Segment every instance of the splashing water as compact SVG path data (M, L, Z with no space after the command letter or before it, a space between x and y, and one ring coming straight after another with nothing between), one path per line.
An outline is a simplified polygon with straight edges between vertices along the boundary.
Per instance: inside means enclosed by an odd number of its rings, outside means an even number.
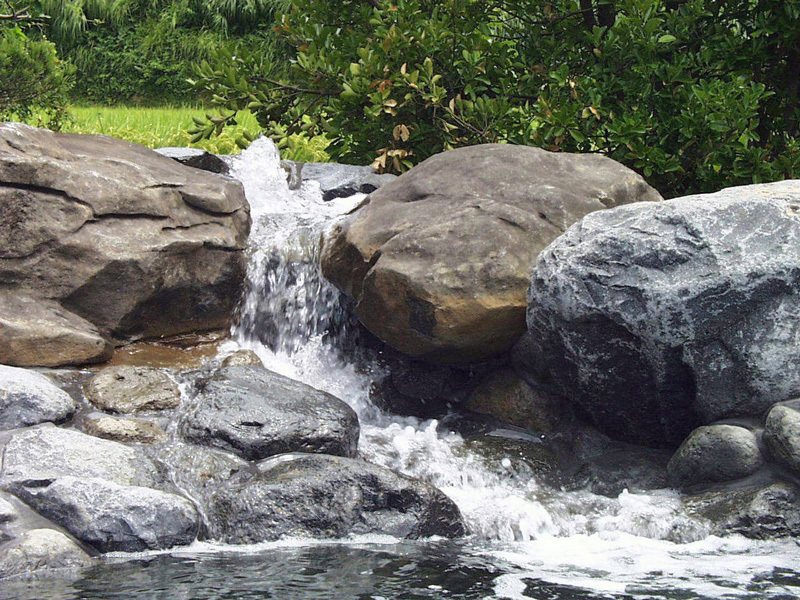
M298 191L289 191L276 147L264 137L234 160L232 174L243 182L253 215L248 281L239 319L223 352L245 347L256 352L268 368L330 393L349 403L358 414L361 424L360 457L438 486L457 503L470 529L472 551L516 566L518 572L497 577L494 598L563 597L549 590L536 592L536 582L583 589L600 595L625 593L639 597L787 597L787 587L753 584L763 572L778 567L792 568L800 554L794 543L749 541L739 537L720 539L708 535L704 526L684 514L678 494L667 489L647 494L622 493L617 499L594 495L588 491L564 492L537 482L534 477L510 476L508 459L494 463L470 453L461 435L440 430L437 422L385 415L368 400L372 381L384 375L376 365L352 364L340 349L354 327L341 295L322 275L319 263L321 237L335 220L357 207L363 195L324 203L316 182L304 182Z

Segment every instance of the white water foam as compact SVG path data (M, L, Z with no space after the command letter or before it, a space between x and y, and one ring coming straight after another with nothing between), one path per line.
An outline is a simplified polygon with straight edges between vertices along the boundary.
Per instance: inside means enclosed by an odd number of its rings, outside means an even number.
M680 597L741 597L754 576L778 566L797 564L800 552L795 544L755 542L736 537L721 539L708 536L704 525L684 514L678 493L667 490L646 494L622 493L617 499L595 495L587 491L568 492L556 490L535 480L508 476L514 465L508 456L493 464L469 452L461 435L439 431L437 422L387 415L371 404L368 393L374 379L382 375L376 366L372 371L344 362L325 328L336 324L339 295L320 275L318 261L320 235L333 220L351 210L362 198L325 204L314 184L306 184L297 192L289 191L276 149L268 139L258 140L234 162L233 174L243 181L254 216L248 291L242 310L243 316L224 352L246 347L256 352L268 368L340 397L357 411L362 427L359 451L362 458L436 485L452 498L462 511L478 552L518 565L520 573L498 578L496 592L497 598L522 598L526 579L537 579L606 594L628 593L650 598L661 590L686 590ZM775 596L787 590L764 588L758 592L764 597ZM274 324L265 334L257 328L265 318Z

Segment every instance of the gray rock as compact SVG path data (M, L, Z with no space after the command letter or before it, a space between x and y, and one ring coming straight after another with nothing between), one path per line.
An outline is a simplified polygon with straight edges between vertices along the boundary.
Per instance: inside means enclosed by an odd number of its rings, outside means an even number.
M0 124L0 223L0 269L8 302L0 302L0 321L15 325L0 330L0 348L19 343L20 337L46 341L34 351L18 355L6 352L3 361L19 366L71 364L82 360L101 360L111 342L227 327L245 274L246 259L244 253L250 223L249 210L240 182L185 166L141 146L107 137L56 133L16 123ZM47 301L46 313L23 319L12 308L26 299ZM47 332L39 320L57 325L68 334L66 340ZM58 355L63 347L74 347L74 352Z
M233 452L249 460L259 460L272 455L288 452L316 452L348 456L355 456L359 434L359 423L355 412L345 403L331 395L262 368L250 366L221 368L212 378L200 384L194 407L186 412L181 425L185 439L198 444L216 447Z
M592 493L610 497L618 497L625 489L633 493L666 488L670 486L667 473L667 465L670 457L667 451L632 447L621 449L616 449L593 457L578 468L565 487L571 489L588 488Z
M165 432L157 423L142 419L121 418L112 416L99 416L97 417L87 417L83 422L83 430L90 435L110 440L121 442L151 444L163 441L166 436Z
M157 411L175 408L180 405L180 389L167 370L149 367L133 366L106 367L86 382L83 389L87 400L99 409L119 413L130 413L142 411Z
M71 539L61 532L51 529L35 529L26 532L18 539L4 545L0 547L0 579L16 576L26 575L43 570L62 569L77 569L90 566L93 562L91 557Z
M199 527L199 515L192 502L180 496L144 487L122 486L103 479L67 477L58 478L49 483L31 482L18 488L17 495L43 516L62 527L77 538L101 552L158 550L191 543L196 537Z
M540 254L531 279L528 315L533 365L545 365L551 379L564 395L581 406L601 429L623 440L650 445L676 446L694 427L726 418L762 415L773 403L800 395L800 321L792 317L800 308L800 180L741 187L658 203L641 203L593 213L571 228Z
M77 403L71 396L59 388L47 377L38 373L24 369L0 365L0 430L24 427L49 421L58 423L64 421L72 415L77 408Z
M535 389L525 382L510 367L492 373L477 386L463 406L468 409L483 414L488 414L508 423L529 430L548 432L555 430L564 422L566 413L566 401L540 389Z
M53 366L102 362L112 358L113 347L109 341L103 338L94 325L72 313L68 312L58 303L21 294L2 292L0 296L0 330L2 337L0 348L0 363L24 366Z
M698 484L730 481L751 475L758 471L764 463L755 434L746 428L732 425L721 424L700 427L693 431L678 449L668 463L667 468L670 479L676 486L687 487Z
M219 174L228 174L230 170L229 166L225 160L218 156L201 149L193 148L170 147L155 148L155 152L172 159L187 166Z
M264 367L263 363L256 353L251 350L241 349L226 357L221 364L222 367L244 366L255 366Z
M251 543L288 537L338 538L353 534L377 533L412 539L436 535L451 537L463 535L465 530L458 508L448 497L435 488L363 461L326 455L306 455L297 454L274 457L260 464L258 472L237 474L217 490L206 510L211 537L230 543Z
M0 486L15 494L20 487L31 483L46 483L60 477L71 476L82 478L100 478L122 485L131 485L148 487L158 485L162 480L153 463L135 448L81 433L48 425L42 425L15 433L7 442L4 449L2 469L0 473Z
M800 496L796 487L788 483L778 482L766 486L710 492L688 497L685 501L689 513L705 519L711 523L711 533L721 536L738 534L757 539L768 539L800 536Z
M301 179L317 181L323 194L323 200L328 201L341 197L346 197L359 193L369 194L385 184L394 180L396 176L388 174L378 175L372 167L347 165L334 163L294 163ZM288 163L293 163L293 161L282 161Z
M0 523L5 523L10 522L14 520L19 516L14 506L9 502L0 497Z
M800 473L800 412L787 406L776 405L769 412L766 421L763 437L765 444L776 461L796 473Z
M341 290L357 301L356 313L361 322L380 339L404 353L435 362L464 363L486 359L508 351L525 330L524 318L531 265L537 254L574 222L593 211L641 200L662 199L638 174L601 155L573 155L520 146L493 144L458 149L435 155L370 195L365 204L349 220L339 225L325 242L322 260L323 274Z

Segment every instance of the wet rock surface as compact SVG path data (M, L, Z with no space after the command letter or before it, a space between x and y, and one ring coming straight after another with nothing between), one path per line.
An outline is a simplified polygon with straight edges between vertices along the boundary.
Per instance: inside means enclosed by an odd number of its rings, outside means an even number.
M464 535L465 529L457 506L439 490L421 482L404 477L384 468L358 460L319 454L313 455L281 455L260 463L256 473L243 473L222 484L206 508L212 538L231 543L250 543L289 537L337 538L352 534L377 533L412 539L436 535L450 537Z
M525 330L524 316L531 264L539 252L573 223L592 211L642 200L659 200L661 196L632 171L600 155L572 155L519 146L490 144L458 149L435 155L370 195L365 205L335 230L325 244L322 260L323 274L341 290L357 301L356 312L361 322L379 338L403 353L435 362L468 363L490 358L509 350Z
M800 181L730 188L714 194L693 196L657 203L639 203L589 214L539 255L532 275L527 319L532 342L530 364L545 368L554 385L584 410L601 429L623 440L655 446L677 446L694 427L726 418L761 415L774 403L800 394L800 322L792 317L800 306Z
M260 367L224 367L207 379L199 383L193 406L182 419L181 426L185 439L194 443L228 450L248 460L259 460L272 455L290 452L315 452L355 457L359 434L358 418L353 410L338 398Z
M122 486L103 479L66 477L57 478L49 483L31 482L17 490L17 495L43 516L48 518L100 552L158 550L191 543L197 535L200 517L193 504L187 499L177 495L143 487Z
M680 487L687 487L698 484L730 481L746 477L755 473L764 465L764 459L761 453L756 435L747 428L731 425L720 424L701 427L693 431L681 445L670 460L668 470L671 482Z
M6 300L0 302L0 323L9 324L0 331L2 361L19 366L51 366L107 359L109 343L227 326L246 270L244 252L250 222L249 209L239 182L182 165L141 146L103 136L60 134L15 123L0 124L0 268L4 274ZM23 320L13 308L29 301L45 301L45 307ZM30 351L19 353L4 350L30 342Z
M84 432L90 435L114 441L147 444L157 443L165 439L166 433L157 423L142 419L122 418L111 416L88 416L82 423Z
M35 485L48 482L60 477L69 476L81 478L99 478L121 485L154 487L160 484L162 479L154 464L137 449L116 442L105 440L79 432L46 425L41 425L13 434L4 447L2 469L0 473L0 486L13 493L32 482Z
M24 427L47 422L63 422L73 414L77 408L77 402L45 376L28 370L0 365L0 430Z
M91 557L74 541L61 532L51 529L35 529L24 533L19 539L0 547L0 580L8 577L28 575L46 570L67 569L76 569L90 566L93 562Z
M112 412L125 414L143 411L157 411L176 408L180 403L180 390L169 370L138 366L118 366L105 368L86 382L83 389L87 400L100 409Z
M299 173L299 180L304 181L315 181L319 184L324 202L337 198L351 196L358 193L368 194L397 178L395 175L387 174L380 175L370 166L359 166L331 163L302 163L291 161L281 161Z
M765 444L775 460L796 474L800 473L800 413L793 407L781 405L776 405L770 411L767 416L763 435Z

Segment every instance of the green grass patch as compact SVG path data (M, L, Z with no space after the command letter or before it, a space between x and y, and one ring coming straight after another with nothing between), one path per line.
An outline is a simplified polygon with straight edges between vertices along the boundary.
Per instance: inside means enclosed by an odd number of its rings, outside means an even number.
M102 134L140 144L151 148L168 147L189 147L200 148L216 154L236 154L241 150L236 143L236 139L242 137L245 132L256 136L261 130L255 117L248 111L242 111L237 116L238 126L226 127L219 136L191 143L187 131L193 127L193 117L202 117L207 111L201 107L134 107L91 105L71 107L69 120L62 126L62 131L85 134ZM330 158L326 150L331 141L323 136L308 137L305 133L282 136L278 143L282 158L304 162L326 162Z
M94 105L90 106L75 106L70 109L70 119L64 124L62 131L85 134L102 134L140 144L152 148L172 146L201 148L217 154L234 154L240 151L234 140L245 132L256 135L260 130L257 121L251 113L244 111L237 115L239 126L228 128L219 136L192 144L187 132L193 125L192 117L202 117L206 112L203 108L187 107L159 107L155 108Z

